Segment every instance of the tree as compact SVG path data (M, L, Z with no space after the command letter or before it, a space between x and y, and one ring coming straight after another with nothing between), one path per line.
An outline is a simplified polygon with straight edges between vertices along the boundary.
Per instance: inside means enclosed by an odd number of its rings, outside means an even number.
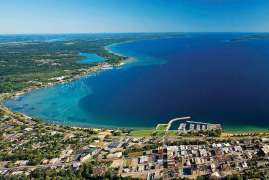
M92 169L91 165L87 163L88 164L84 163L86 164L83 164L80 171L82 173L80 173L83 178L90 178L91 177L93 172Z

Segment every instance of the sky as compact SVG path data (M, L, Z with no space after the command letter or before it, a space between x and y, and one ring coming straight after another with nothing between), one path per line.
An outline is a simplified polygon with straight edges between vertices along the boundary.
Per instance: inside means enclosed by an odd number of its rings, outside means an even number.
M269 0L0 0L0 34L41 33L85 33L108 32L269 32Z

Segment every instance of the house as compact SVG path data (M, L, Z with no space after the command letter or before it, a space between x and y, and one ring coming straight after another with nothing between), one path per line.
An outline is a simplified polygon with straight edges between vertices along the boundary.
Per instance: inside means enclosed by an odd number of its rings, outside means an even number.
M5 169L1 170L0 171L1 176L2 175L6 175L7 174L9 170Z
M111 165L109 166L113 168L118 168L122 166L123 164L123 159L116 159L114 160L113 161Z
M49 163L51 164L55 164L60 163L60 158L54 158L50 160Z
M80 162L84 162L91 158L98 153L98 149L94 146L89 146L83 150L77 155L76 159L82 161Z
M107 159L121 158L122 156L122 152L117 152L115 153L111 153L107 155Z
M72 163L72 167L76 170L78 170L80 166L80 162L76 161L75 161Z
M269 145L263 145L261 149L261 153L264 157L265 156L269 155Z
M138 159L139 164L146 163L148 162L148 157L146 156L140 156Z
M29 160L19 160L15 162L15 165L20 166L24 166L28 164Z
M244 161L242 164L243 169L244 168L248 168L248 166L246 162Z
M210 166L211 171L214 172L216 171L216 166L213 162Z

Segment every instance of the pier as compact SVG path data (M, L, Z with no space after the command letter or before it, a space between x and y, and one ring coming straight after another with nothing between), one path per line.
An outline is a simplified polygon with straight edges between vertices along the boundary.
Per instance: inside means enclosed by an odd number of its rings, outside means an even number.
M170 120L167 127L166 131L168 131L170 128L173 122L178 121L191 119L191 117L190 116L186 116L186 117L175 118Z

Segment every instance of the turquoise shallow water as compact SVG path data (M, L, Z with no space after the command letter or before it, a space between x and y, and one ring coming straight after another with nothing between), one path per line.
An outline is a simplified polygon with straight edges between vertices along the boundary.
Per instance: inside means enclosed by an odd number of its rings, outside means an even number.
M85 57L85 59L79 61L78 63L83 64L88 64L92 63L101 62L105 61L106 59L102 57L97 55L98 54L90 53L81 53L78 55Z
M239 34L191 34L187 37L138 41L115 45L110 47L111 51L136 58L120 68L109 70L104 70L72 82L34 91L16 99L5 102L6 105L16 111L20 111L32 116L40 117L46 121L87 127L91 126L122 127L152 127L161 122L166 122L172 118L182 116L192 116L193 120L220 123L229 129L263 128L269 129L269 111L268 107L269 101L269 40L257 40L232 42L228 40L239 36Z

